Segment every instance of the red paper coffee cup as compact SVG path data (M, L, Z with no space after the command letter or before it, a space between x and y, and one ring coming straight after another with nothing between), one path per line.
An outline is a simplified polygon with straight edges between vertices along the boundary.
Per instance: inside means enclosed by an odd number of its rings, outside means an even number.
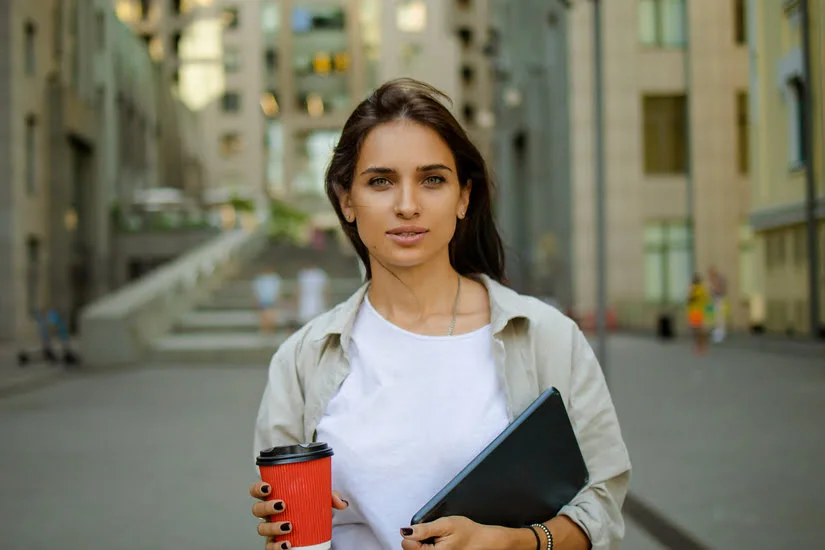
M332 501L331 458L334 452L326 443L316 442L311 444L274 447L261 451L257 460L262 480L272 486L272 491L266 500L282 500L285 504L285 511L272 517L274 521L291 523L292 531L275 539L278 541L289 540L293 549L314 550L326 550L331 547L332 525Z

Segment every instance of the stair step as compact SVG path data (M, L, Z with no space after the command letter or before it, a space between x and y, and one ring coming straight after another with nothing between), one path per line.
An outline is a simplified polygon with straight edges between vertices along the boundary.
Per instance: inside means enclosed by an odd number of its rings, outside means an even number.
M258 311L250 309L200 310L201 309L185 313L178 322L175 328L177 333L209 332L243 332L252 333L258 331L260 318ZM286 326L295 322L296 316L294 311L290 308L281 308L275 311L277 324Z
M290 333L283 331L269 334L213 331L196 333L177 333L164 336L152 342L149 361L159 364L202 364L231 366L236 365L257 365L266 366L277 349L286 339Z

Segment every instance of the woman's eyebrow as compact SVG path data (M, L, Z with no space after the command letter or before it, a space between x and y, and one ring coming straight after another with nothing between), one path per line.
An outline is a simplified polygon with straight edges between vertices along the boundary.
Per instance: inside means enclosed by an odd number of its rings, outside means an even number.
M426 165L417 167L417 171L422 172L432 171L437 170L446 170L452 172L452 169L447 166L443 164L430 164Z
M391 174L395 174L396 172L394 169L386 167L372 166L365 169L360 175L371 174L380 174L384 175Z

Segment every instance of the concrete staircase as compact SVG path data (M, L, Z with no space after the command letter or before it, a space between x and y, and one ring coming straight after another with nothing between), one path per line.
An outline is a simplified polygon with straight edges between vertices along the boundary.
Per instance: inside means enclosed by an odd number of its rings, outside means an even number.
M300 269L309 265L316 265L326 270L331 279L331 306L348 298L361 284L355 256L328 249L322 251L279 244L267 247L260 257L243 268L239 274L220 288L196 308L181 316L172 332L154 341L149 361L160 364L260 365L266 366L277 348L296 329L296 284L295 277ZM270 264L283 279L277 314L277 327L274 333L259 332L258 317L252 282L255 275Z

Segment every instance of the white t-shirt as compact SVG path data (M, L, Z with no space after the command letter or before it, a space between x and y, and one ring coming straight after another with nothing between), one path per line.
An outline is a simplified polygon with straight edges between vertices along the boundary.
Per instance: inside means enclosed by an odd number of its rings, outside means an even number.
M350 352L351 372L329 404L317 428L317 440L329 443L333 449L333 486L351 503L348 509L334 512L332 544L337 549L381 550L401 548L400 528L408 526L412 515L459 472L508 425L505 394L499 383L494 363L489 325L470 333L452 336L422 336L404 330L384 320L365 298L360 308L353 328Z
M326 288L328 283L328 276L322 268L302 269L298 274L297 278L298 290L298 311L299 319L302 323L306 323L327 310L325 295Z

